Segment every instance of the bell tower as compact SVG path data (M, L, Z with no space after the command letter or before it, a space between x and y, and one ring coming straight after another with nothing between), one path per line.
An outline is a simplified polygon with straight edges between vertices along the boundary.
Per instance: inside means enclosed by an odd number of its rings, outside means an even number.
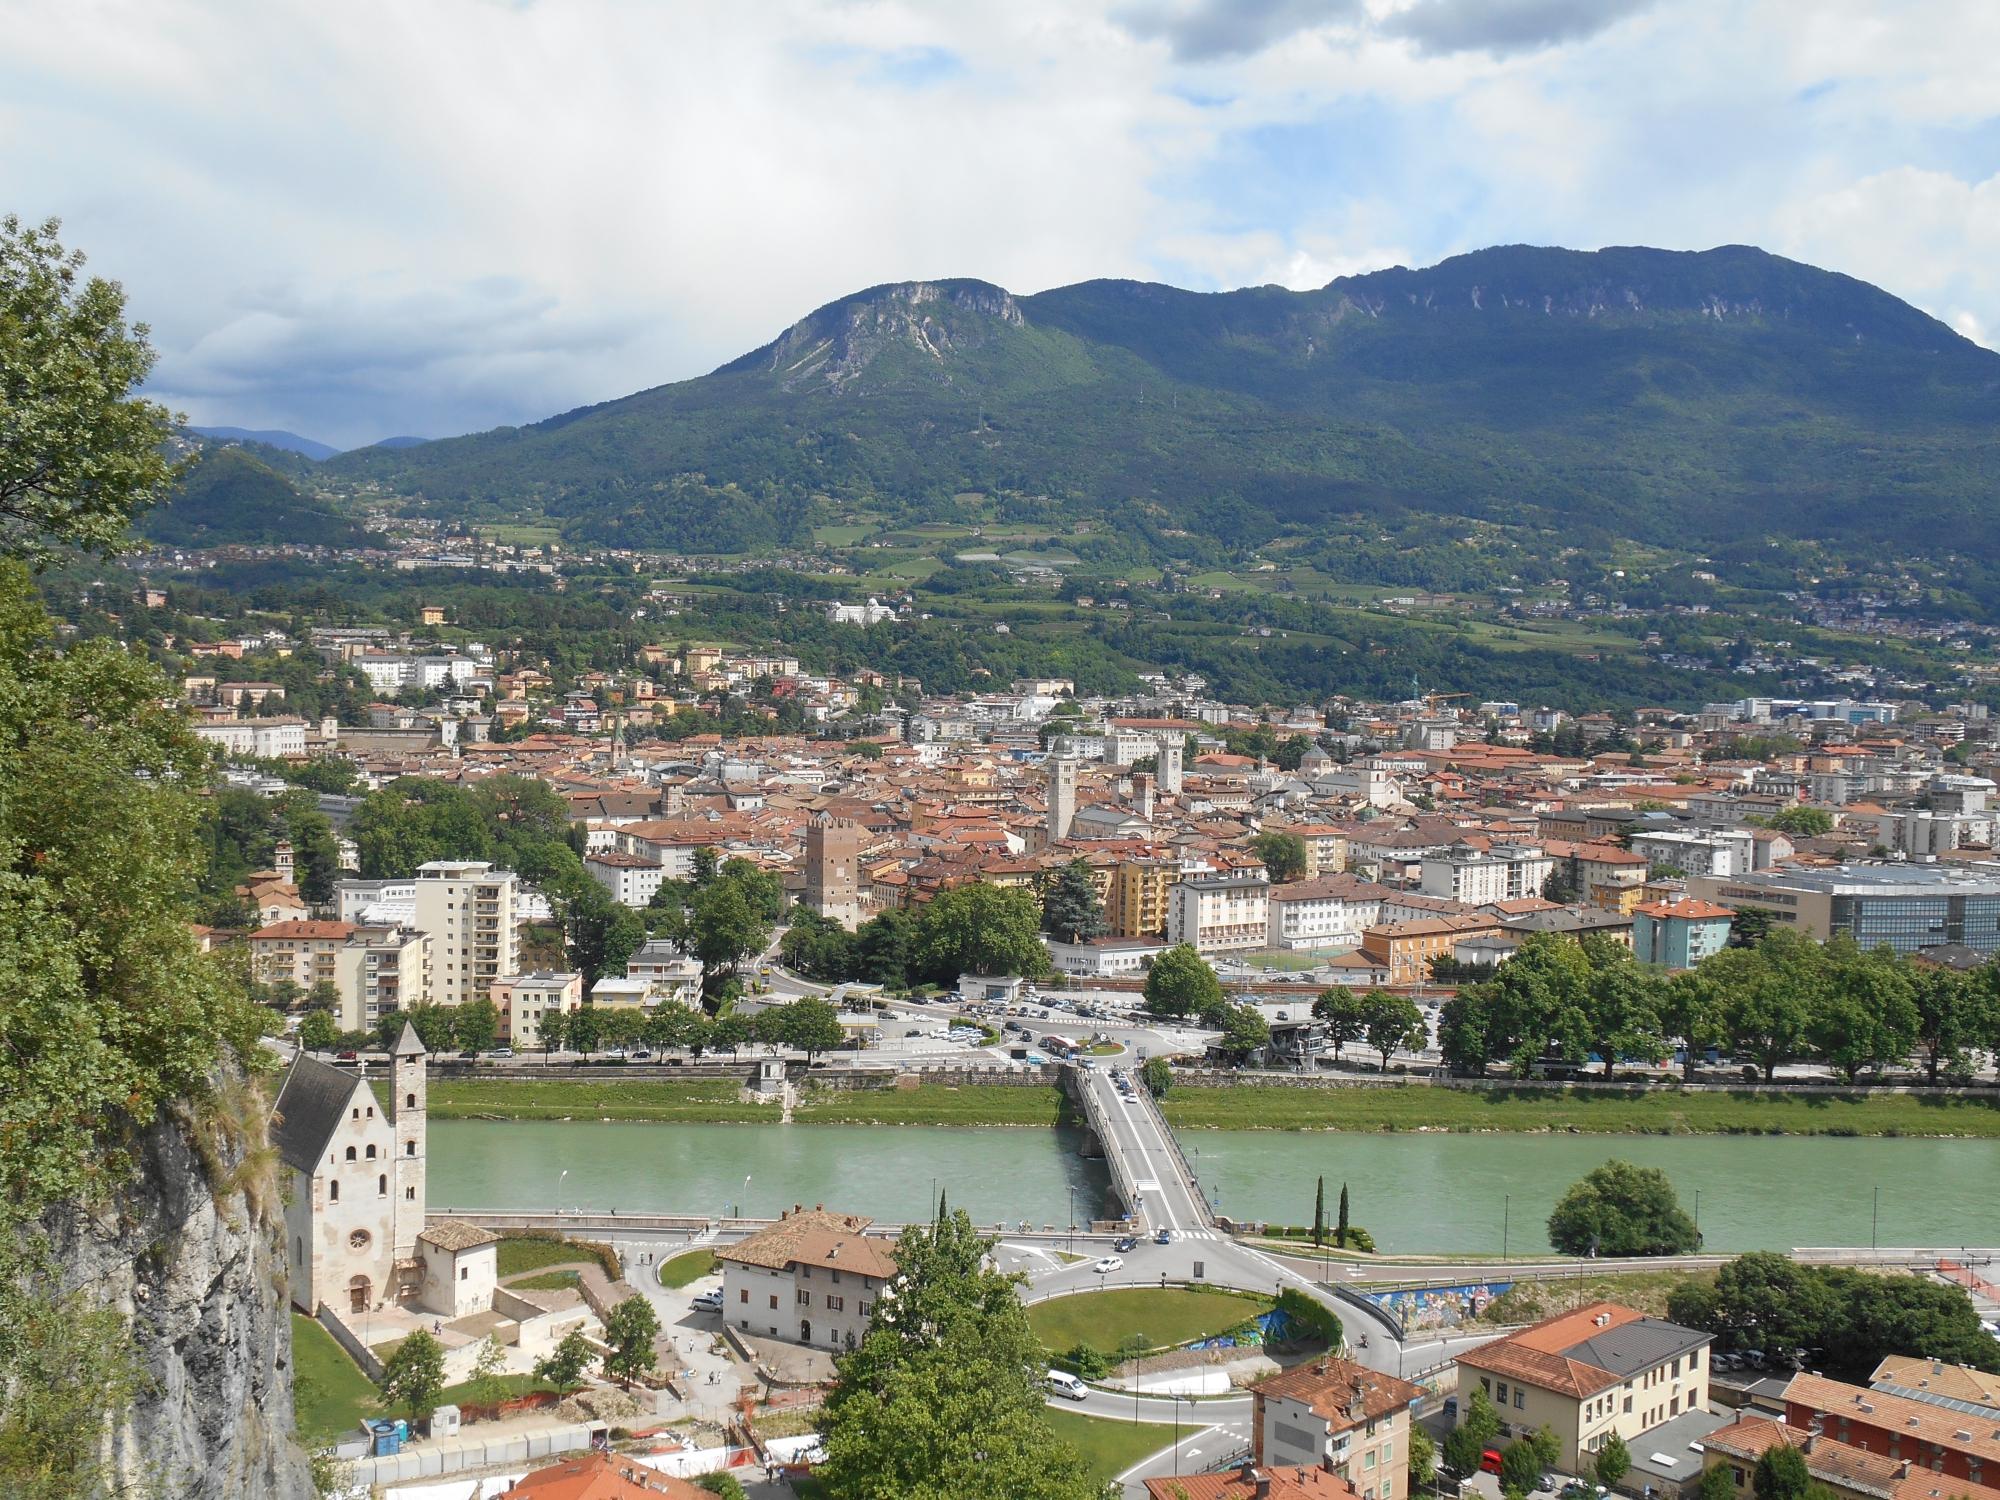
M406 1020L393 1052L391 1116L394 1122L394 1255L399 1262L416 1258L418 1236L425 1227L426 1201L427 1115L427 1051L411 1023Z

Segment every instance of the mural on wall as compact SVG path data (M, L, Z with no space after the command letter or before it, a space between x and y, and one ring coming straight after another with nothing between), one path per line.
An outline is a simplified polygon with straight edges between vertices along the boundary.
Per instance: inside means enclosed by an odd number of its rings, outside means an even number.
M1511 1290L1512 1282L1491 1281L1440 1287L1410 1288L1369 1293L1371 1300L1398 1319L1406 1330L1454 1328L1477 1317L1493 1300Z

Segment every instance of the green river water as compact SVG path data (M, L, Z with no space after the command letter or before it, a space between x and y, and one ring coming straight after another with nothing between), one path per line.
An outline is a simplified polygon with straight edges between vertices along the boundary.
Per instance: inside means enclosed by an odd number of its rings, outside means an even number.
M1565 1187L1611 1157L1666 1169L1691 1212L1697 1203L1706 1249L1726 1251L1832 1245L2000 1246L2000 1144L1991 1141L1806 1137L1300 1133L1184 1131L1179 1138L1218 1210L1242 1218L1309 1223L1316 1177L1326 1176L1329 1211L1343 1182L1349 1185L1353 1222L1369 1229L1382 1251L1493 1253L1546 1251L1545 1219ZM819 1203L893 1222L924 1215L938 1185L981 1223L1067 1224L1072 1190L1079 1219L1100 1209L1107 1181L1102 1164L1079 1158L1075 1132L1032 1128L435 1121L430 1125L430 1205L437 1209L544 1210L555 1207L718 1215L733 1208L763 1216L796 1203Z

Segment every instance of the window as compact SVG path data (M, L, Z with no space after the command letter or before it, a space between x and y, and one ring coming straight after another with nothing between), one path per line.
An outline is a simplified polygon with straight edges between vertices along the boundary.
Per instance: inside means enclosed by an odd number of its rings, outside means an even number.
M416 1153L416 1144L414 1140L406 1141L406 1156L414 1157Z
M370 1242L370 1235L366 1229L356 1229L350 1234L349 1241L350 1248L359 1251L365 1250Z
M329 1201L336 1202L339 1200L339 1181L333 1180L328 1183L329 1192L328 1193Z
M1629 1394L1624 1397L1623 1406L1623 1410L1626 1415L1632 1413L1634 1406L1634 1398Z
M795 1292L795 1305L808 1308L811 1304L811 1293L805 1289L800 1289Z
M1513 1394L1513 1404L1516 1409L1524 1408L1524 1390L1517 1385Z
M417 1102L415 1092L406 1093L405 1108L415 1109Z
M386 1174L378 1174L378 1197L386 1197L388 1193L388 1179Z
M460 1266L460 1280L463 1281L469 1280L469 1266Z
M371 1143L365 1147L365 1155L367 1159L375 1159L377 1155L377 1149L375 1145Z
M769 1298L769 1305L771 1310L776 1310L778 1306L778 1297L773 1293ZM772 1331L775 1333L775 1329Z
M872 1309L872 1304L865 1301L859 1304L858 1312L862 1318L868 1317Z
M406 1200L414 1202L416 1194L414 1185L406 1187Z
M357 1158L356 1148L352 1146L348 1146L345 1150L345 1161L354 1162Z
M748 1292L747 1287L739 1290L739 1297L740 1303L747 1304L748 1298Z
M841 1280L841 1274L836 1268L830 1271L831 1280L835 1284L839 1284Z
M1385 1464L1394 1460L1394 1444L1392 1439L1384 1442L1381 1449L1383 1460Z
M827 1296L826 1301L827 1310L834 1312L844 1311L844 1298L835 1296Z
M1506 1382L1503 1381L1499 1383L1497 1390L1497 1399L1501 1404L1505 1404L1508 1399L1508 1387Z
M1375 1468L1377 1463L1377 1454L1372 1450L1365 1453L1363 1464L1364 1470Z

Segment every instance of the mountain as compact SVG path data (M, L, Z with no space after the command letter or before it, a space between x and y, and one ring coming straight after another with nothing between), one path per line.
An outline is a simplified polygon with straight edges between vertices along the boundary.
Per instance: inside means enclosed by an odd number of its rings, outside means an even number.
M240 446L207 446L161 505L141 516L137 529L150 539L175 545L208 546L291 542L304 545L367 546L368 534L323 500L303 494L291 479Z
M541 509L581 539L694 548L799 536L818 496L921 514L965 490L1055 498L1069 514L1109 512L1136 500L1172 523L1242 542L1315 527L1336 516L1436 513L1558 529L1580 546L1620 536L1698 548L1773 534L1906 543L1915 535L2000 554L2000 513L1986 503L1999 470L2000 358L1874 286L1742 246L1692 253L1618 247L1589 253L1515 245L1338 280L1306 293L1268 287L1209 294L1129 281L1094 281L1019 298L986 282L955 280L881 285L819 308L768 344L706 375L520 427L329 460L328 470L456 507Z
M298 454L315 461L331 458L344 450L285 430L252 430L235 427L198 427L187 429L206 437L256 443Z
M378 449L398 450L419 446L431 440L422 437L406 435L385 438L369 446Z

